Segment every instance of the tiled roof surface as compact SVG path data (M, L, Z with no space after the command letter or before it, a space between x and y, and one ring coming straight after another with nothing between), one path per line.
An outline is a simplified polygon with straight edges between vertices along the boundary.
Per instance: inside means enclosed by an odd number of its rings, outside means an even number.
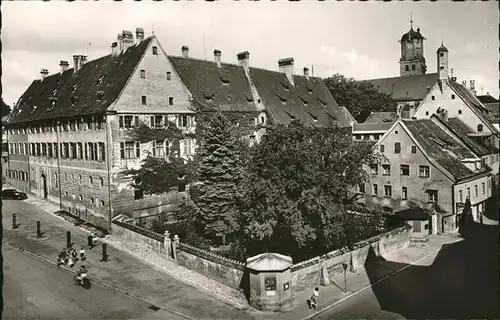
M449 82L451 88L470 106L475 109L477 114L485 123L489 123L492 128L496 131L491 125L491 121L493 121L494 117L491 113L477 98L477 97L464 86L454 81Z
M398 77L363 80L363 82L371 82L379 92L389 94L395 100L421 100L427 95L427 87L432 88L438 81L438 73L430 73L432 74L417 75Z
M364 122L367 123L382 123L387 122L392 123L396 121L399 118L396 112L372 112Z
M474 133L469 127L458 118L452 117L454 118L449 118L446 124L449 128L462 138L469 147L482 156L490 154L489 150L480 144L468 137L468 134Z
M500 117L500 103L498 102L494 103L483 103L486 108L490 111L494 118L496 118Z
M167 56L179 75L181 79L193 96L193 98L203 106L214 108L224 111L256 111L256 107L249 84L244 73L243 67L235 65L222 63L220 69L215 62L195 59L172 56Z
M388 131L395 121L392 122L374 123L355 123L353 126L353 132L358 131Z
M287 125L294 118L306 123L321 125L326 125L333 116L341 127L349 127L349 120L341 110L328 89L322 79L310 77L309 80L302 76L294 75L294 87L289 83L284 73L255 68L250 68L250 73L253 81L262 99L264 104L272 116L276 121Z
M352 115L346 107L342 106L340 106L340 110L344 113L345 117L347 118L349 122L357 123L357 121Z
M490 96L492 95L486 94L488 95L481 95L477 96L477 99L481 102L486 105L488 103L497 103L500 101L494 97Z
M114 57L108 55L86 63L75 74L72 67L61 74L57 73L46 77L43 81L35 80L20 98L16 111L13 111L9 123L16 123L50 119L102 113L116 100L146 49L151 41L151 36L135 46L131 46L126 52ZM51 97L57 98L55 105L52 104ZM101 90L102 98L98 99L97 94Z
M458 158L474 158L475 156L470 150L463 145L457 142L430 119L422 119L420 120L402 120L403 122L428 155L432 158L449 172L457 179L459 179L476 174L462 163Z

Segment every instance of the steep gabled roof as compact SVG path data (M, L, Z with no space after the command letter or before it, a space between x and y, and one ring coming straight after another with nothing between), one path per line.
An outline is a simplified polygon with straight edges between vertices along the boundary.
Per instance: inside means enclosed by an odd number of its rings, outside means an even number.
M450 118L446 121L439 116L433 114L430 118L435 117L441 121L445 125L454 133L461 139L463 140L465 144L477 154L481 156L489 155L491 152L486 148L482 145L470 138L467 134L475 133L469 127L458 118L454 117Z
M399 118L396 112L372 112L364 122L365 123L394 123Z
M496 103L483 103L486 108L490 111L494 119L498 121L498 119L500 116L500 103L498 102L494 102Z
M36 80L32 83L21 97L8 123L18 123L69 117L80 115L80 116L102 113L116 100L129 79L151 41L153 37L149 37L136 45L132 46L125 52L115 57L108 55L85 63L75 74L71 68L62 73L58 73L48 76L43 80ZM51 102L55 97L56 104Z
M349 122L357 123L357 120L356 120L345 106L340 106L341 113L342 112L343 112L346 118Z
M499 101L499 100L492 96L488 94L486 95L481 95L477 96L477 99L482 103L486 105L488 103L498 103Z
M491 113L477 98L477 97L464 86L460 84L455 81L448 81L450 86L473 111L493 132L497 132L496 128L493 127L492 122L494 120L494 116Z
M427 87L432 88L438 81L438 73L430 73L430 74L385 78L365 80L359 82L368 82L372 83L377 91L390 95L395 100L421 100L427 95Z
M285 73L250 67L250 72L253 82L262 99L265 106L275 120L280 123L286 124L290 123L293 119L297 119L303 122L318 125L327 125L334 117L340 127L349 127L349 120L341 110L322 79L314 77L308 79L304 76L294 75L294 85L290 84Z
M378 132L383 131L385 132L391 128L395 121L391 122L375 123L355 123L353 126L353 133L356 132L376 131Z
M463 145L454 139L430 119L421 119L419 120L401 120L414 138L415 138L426 154L446 170L456 179L461 179L489 171L486 167L479 172L474 172L465 166L460 160L466 158L477 158L465 145Z
M215 62L174 56L167 56L184 84L193 96L194 99L203 107L214 108L223 111L256 111L256 107L253 98L250 86L246 78L243 67L231 64L222 63L220 69Z

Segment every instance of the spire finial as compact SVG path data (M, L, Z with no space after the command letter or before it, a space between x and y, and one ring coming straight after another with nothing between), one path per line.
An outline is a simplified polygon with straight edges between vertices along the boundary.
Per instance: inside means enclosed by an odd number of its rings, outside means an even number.
M412 24L413 24L412 13L411 11L410 13L410 21L411 29L413 27Z

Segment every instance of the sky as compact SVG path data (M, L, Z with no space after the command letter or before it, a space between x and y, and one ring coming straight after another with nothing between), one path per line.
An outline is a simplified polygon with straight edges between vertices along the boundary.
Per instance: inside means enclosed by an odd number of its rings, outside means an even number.
M300 2L248 2L244 1L202 2L198 1L140 2L83 1L70 2L54 1L46 2L24 1L2 2L2 68L3 100L10 105L16 102L32 81L40 77L40 68L48 69L50 74L59 72L59 60L68 60L72 65L72 55L77 54L88 55L88 61L111 53L111 44L122 30L130 30L135 34L136 27L143 27L146 37L154 32L167 54L181 55L181 46L188 45L191 57L212 60L214 48L222 50L222 62L237 63L236 53L250 51L250 65L277 71L279 58L294 57L295 73L301 73L304 66L314 70L314 76L326 77L339 73L357 80L399 76L400 37L410 29L410 13L413 18L414 29L419 27L426 40L424 47L428 73L436 72L436 51L443 40L449 51L449 63L458 81L475 79L477 92L498 97L499 92L498 21L498 5L496 1L459 3L453 2L320 2L307 0Z

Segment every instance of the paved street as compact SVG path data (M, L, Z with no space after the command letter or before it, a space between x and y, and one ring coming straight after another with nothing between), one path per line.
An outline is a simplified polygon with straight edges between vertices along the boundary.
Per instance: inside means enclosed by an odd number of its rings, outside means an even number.
M498 226L491 226L474 224L472 228L463 232L465 240L451 244L445 247L437 254L425 259L388 279L377 284L371 288L329 310L314 319L365 319L440 318L456 319L461 318L500 318L499 302L500 298L499 293ZM404 264L388 261L367 268L369 277L375 279L378 272L384 268L399 268Z
M95 284L88 290L73 284L73 275L63 270L34 258L5 245L3 249L4 261L4 304L3 319L10 319L14 320L21 319L185 319L164 310L153 311L146 302L128 297L112 290L103 288Z

